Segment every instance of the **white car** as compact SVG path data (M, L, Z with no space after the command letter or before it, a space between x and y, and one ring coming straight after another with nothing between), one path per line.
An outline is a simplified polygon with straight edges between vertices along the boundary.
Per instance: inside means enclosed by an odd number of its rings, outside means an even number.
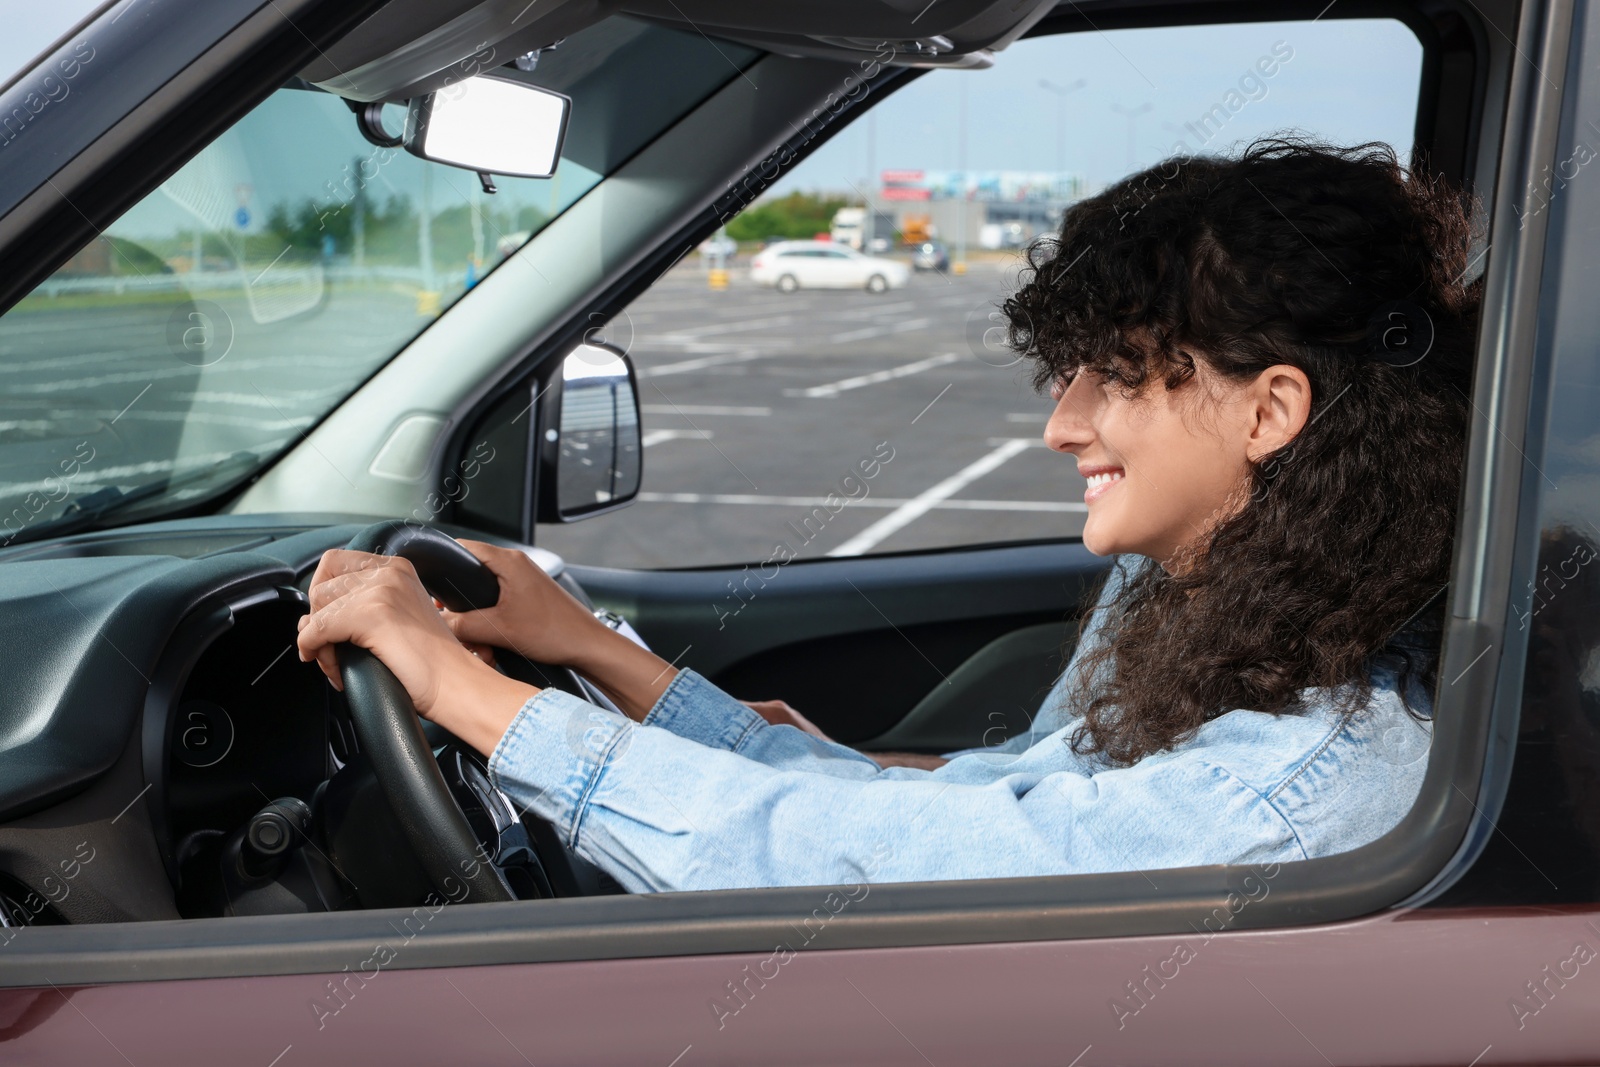
M906 285L911 273L907 265L899 261L869 256L835 243L819 241L791 241L771 245L755 256L751 265L751 277L757 284L774 287L783 292L792 292L802 288L864 288L872 292L883 292Z

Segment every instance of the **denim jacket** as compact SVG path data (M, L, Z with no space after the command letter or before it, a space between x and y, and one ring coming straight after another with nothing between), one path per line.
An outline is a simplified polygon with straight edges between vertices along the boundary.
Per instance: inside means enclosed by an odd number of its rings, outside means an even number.
M1406 712L1393 670L1373 666L1371 699L1343 712L1337 691L1307 689L1302 713L1274 715L1241 708L1221 714L1176 748L1119 768L1073 751L1069 739L1078 720L1065 698L1128 565L1125 556L1107 583L1071 662L1041 706L1030 731L999 745L956 753L939 769L885 768L853 749L765 720L689 668L680 671L641 724L555 689L543 689L521 708L489 759L490 778L505 794L554 826L569 845L632 892L1047 875L1303 859L1346 851L1378 838L1396 824L1418 795L1431 737L1431 722ZM1410 705L1426 715L1428 696L1413 686Z

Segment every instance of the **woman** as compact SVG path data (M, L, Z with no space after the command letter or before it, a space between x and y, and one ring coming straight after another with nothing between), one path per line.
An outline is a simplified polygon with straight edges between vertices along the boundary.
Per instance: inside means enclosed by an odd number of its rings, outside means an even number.
M1058 238L1031 249L1023 286L1005 304L1012 340L1056 402L1044 439L1088 477L1085 546L1118 558L1069 665L1028 734L998 748L960 753L938 768L890 767L801 729L780 725L605 628L518 552L465 542L501 579L502 599L493 609L441 616L404 561L333 550L319 564L298 646L339 684L332 646L347 641L373 649L411 693L418 711L490 757L491 778L632 891L1053 874L1301 859L1350 850L1389 831L1414 801L1426 762L1437 619L1442 609L1469 406L1468 374L1479 287L1463 287L1471 239L1467 202L1424 175L1405 176L1386 145L1344 149L1270 139L1236 158L1173 158L1070 208ZM613 698L626 717L499 675L461 643L488 643L582 672Z

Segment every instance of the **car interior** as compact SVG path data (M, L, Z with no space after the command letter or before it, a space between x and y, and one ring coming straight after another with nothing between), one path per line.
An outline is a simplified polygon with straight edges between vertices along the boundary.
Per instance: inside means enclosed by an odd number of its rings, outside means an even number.
M495 907L451 909L406 965L722 951L759 947L804 893L784 888L669 895L648 908L489 785L482 758L413 716L382 672L341 694L292 650L312 571L324 550L356 544L407 556L442 602L495 597L451 536L521 548L607 622L743 698L782 697L834 738L867 751L950 752L1021 732L1071 652L1085 598L1108 565L1072 538L1021 525L941 544L797 559L751 597L751 556L643 564L675 513L649 495L678 453L647 435L667 377L628 343L650 288L816 151L926 78L972 76L1041 41L1262 21L1316 28L1341 19L1387 20L1418 42L1413 159L1489 195L1507 115L1517 8L1509 2L1153 3L957 0L904 4L595 0L532 5L475 0L392 0L352 6L343 23L306 21L298 44L247 20L163 61L199 70L198 57L251 56L229 75L229 106L201 107L208 84L153 67L127 74L127 109L84 126L79 219L30 194L24 166L4 188L14 269L1 273L0 361L49 369L11 393L0 446L12 520L0 556L0 631L12 682L0 724L0 922L61 928L54 965L175 977L287 968L272 947L332 945L440 892L442 874L474 855L488 860L468 899ZM1243 871L1223 865L1179 871L887 886L862 905L841 946L1152 934L1179 927L1184 909L1227 898ZM1396 830L1351 855L1294 864L1240 924L1268 927L1353 917L1442 892L1465 866L1471 810L1451 784L1478 781L1493 726L1484 695L1443 692L1424 796ZM531 161L453 162L439 142L456 86L486 74L529 95L545 138ZM145 362L64 370L59 342L37 324L115 299L97 336ZM506 674L608 703L577 673L499 653ZM461 210L430 248L396 206L428 199ZM406 267L363 266L371 297L349 311L351 246ZM100 55L156 30L133 21L92 27ZM132 160L120 182L93 175L88 159L117 149ZM229 956L186 953L241 916ZM489 267L445 279L451 240ZM157 122L135 107L147 82L179 119ZM755 358L680 345L674 360ZM295 235L275 260L271 235ZM692 463L720 465L709 446Z

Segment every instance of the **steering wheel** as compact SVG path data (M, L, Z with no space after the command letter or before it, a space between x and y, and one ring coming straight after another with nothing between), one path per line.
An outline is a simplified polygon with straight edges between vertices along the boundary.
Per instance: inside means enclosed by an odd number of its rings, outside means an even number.
M387 667L368 650L347 642L336 647L347 704L360 748L368 756L381 791L434 888L456 902L512 901L520 898L481 843L445 779L408 693ZM348 542L348 549L409 559L426 589L450 610L463 611L492 606L499 599L499 584L492 571L458 542L435 529L406 520L387 520L367 527ZM475 795L489 790L487 779L478 774L466 783Z

